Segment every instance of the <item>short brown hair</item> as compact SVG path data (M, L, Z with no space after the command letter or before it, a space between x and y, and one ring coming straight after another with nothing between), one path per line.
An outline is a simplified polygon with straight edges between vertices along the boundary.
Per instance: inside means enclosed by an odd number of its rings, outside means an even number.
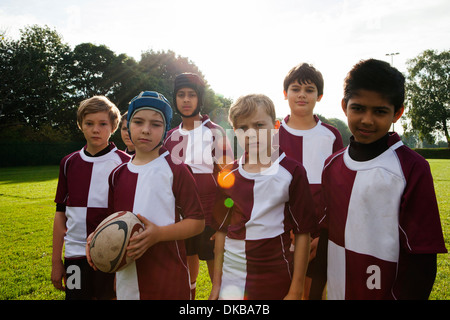
M296 81L300 84L314 83L316 85L318 92L318 96L323 95L324 86L324 82L322 74L316 69L312 65L305 63L301 63L290 70L286 76L284 80L283 87L286 93L290 84Z
M276 122L275 107L273 101L265 95L261 94L250 94L248 95L239 97L232 105L229 110L229 121L233 127L236 127L236 123L239 117L244 117L249 115L255 111L257 107L264 107L267 113L272 119L275 124L275 120Z
M77 123L79 128L81 129L83 120L86 115L99 112L108 112L111 123L113 133L117 130L121 117L119 110L114 103L110 101L107 97L103 96L93 96L93 97L83 100L80 104L78 108L77 115Z

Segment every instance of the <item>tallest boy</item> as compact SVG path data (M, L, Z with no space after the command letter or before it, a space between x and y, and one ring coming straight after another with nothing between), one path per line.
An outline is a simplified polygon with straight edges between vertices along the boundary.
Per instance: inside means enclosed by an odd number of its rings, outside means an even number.
M204 103L205 83L197 74L189 73L182 73L176 77L174 85L174 104L176 111L182 116L182 123L168 133L164 145L170 151L171 156L187 164L191 169L198 186L199 193L204 211L205 219L205 231L199 235L186 240L186 248L190 273L192 296L195 297L196 280L199 270L199 259L207 262L210 278L213 274L214 252L214 241L210 240L215 231L211 228L212 220L212 212L215 200L217 185L216 177L223 165L227 163L226 156L232 157L232 151L223 128L211 121L208 116L200 113Z

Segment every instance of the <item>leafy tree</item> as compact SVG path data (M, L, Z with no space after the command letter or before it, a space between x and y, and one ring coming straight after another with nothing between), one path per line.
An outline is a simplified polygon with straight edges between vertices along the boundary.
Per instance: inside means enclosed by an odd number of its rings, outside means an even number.
M114 63L117 56L110 49L103 45L97 46L90 43L84 43L76 46L73 51L72 55L71 76L71 81L75 91L75 96L79 101L96 95L109 95L113 93L119 79L115 75L115 67Z
M151 90L161 92L172 104L173 98L173 86L175 78L178 74L185 72L197 73L205 82L206 86L204 100L204 106L202 112L208 114L212 113L216 109L228 109L233 101L216 94L210 87L202 73L194 63L187 58L177 55L172 51L156 51L150 50L142 54L139 64L142 73L148 76L146 86L141 90ZM181 121L181 117L175 113L172 122L172 127L178 125Z
M35 25L21 30L21 38L16 41L5 39L1 39L0 63L1 67L2 81L0 92L0 126L9 126L19 124L25 124L37 128L42 124L57 121L56 112L62 101L70 97L71 92L68 81L68 66L70 62L70 49L68 45L63 43L58 33L50 28Z
M426 50L417 57L408 61L408 71L409 75L407 78L406 116L411 122L404 124L405 131L408 130L418 133L420 140L425 140L432 144L437 136L443 133L446 138L448 147L450 148L449 121L450 117L450 108L449 104L450 100L450 51L444 51L440 53L433 50Z
M216 114L226 114L232 101L216 94L209 86L197 66L187 58L176 55L173 51L152 51L144 52L139 63L125 54L117 55L106 46L83 43L76 46L73 50L63 42L60 35L46 26L42 27L35 25L21 30L20 40L11 40L0 33L0 70L1 74L0 91L0 140L27 141L77 141L83 138L76 125L76 110L81 101L94 95L105 95L118 106L123 113L126 109L130 100L140 92L146 90L153 90L163 93L169 101L173 100L173 83L176 75L183 72L193 72L199 74L205 81L206 85L204 113L211 113L217 109ZM180 123L181 119L177 114L172 123L173 127Z
M71 82L75 90L75 94L72 99L74 106L78 106L79 102L95 95L105 95L118 106L120 110L125 110L130 100L134 97L145 82L146 78L139 69L136 61L125 54L117 55L107 47L103 45L98 46L90 43L84 43L76 46L73 51L73 60L70 68L71 72Z

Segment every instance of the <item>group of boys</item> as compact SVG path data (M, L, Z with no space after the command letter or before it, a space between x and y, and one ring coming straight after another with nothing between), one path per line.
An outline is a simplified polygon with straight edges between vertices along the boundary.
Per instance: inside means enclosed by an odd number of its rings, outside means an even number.
M328 299L428 299L436 274L436 254L446 252L431 172L427 161L404 145L397 134L388 130L402 115L405 90L403 75L386 62L370 59L356 64L345 79L342 107L353 135L346 149L337 129L320 121L314 114L315 104L322 99L324 83L321 73L311 65L303 63L290 70L284 81L284 95L290 106L291 113L278 126L273 103L267 96L254 94L241 97L230 107L229 118L243 152L242 158L236 160L224 129L201 113L206 85L198 75L184 72L175 79L173 104L183 123L171 130L172 107L164 96L154 91L143 91L131 101L121 126L122 136L132 156L119 150L109 139L119 125L120 113L116 106L104 96L97 96L83 101L78 109L77 122L87 141L86 147L62 158L55 201L57 205L54 224L52 266L52 282L57 289L65 290L67 299L194 299L200 260L206 260L212 284L210 299L322 299L326 291ZM104 218L117 211L134 212L145 226L144 232L132 237L126 253L135 261L113 275L97 271L89 256L89 236ZM76 272L80 277L67 280Z

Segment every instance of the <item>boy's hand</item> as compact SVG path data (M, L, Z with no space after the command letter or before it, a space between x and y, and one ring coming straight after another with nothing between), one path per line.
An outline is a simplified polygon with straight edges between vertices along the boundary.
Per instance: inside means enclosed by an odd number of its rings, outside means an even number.
M207 299L210 300L217 300L219 299L220 287L221 286L215 285L213 283L209 298Z
M284 300L301 300L302 294L300 293L294 293L288 292L288 293L284 298Z
M65 291L65 287L63 283L63 280L65 284L65 277L66 275L64 265L62 261L60 260L59 262L53 263L51 275L51 280L54 287L59 290L64 291Z
M146 251L149 248L158 242L159 242L159 234L160 228L156 225L151 222L147 219L139 214L137 216L141 221L144 225L144 231L132 237L129 244L127 248L127 255L135 260L139 259Z
M319 239L319 237L312 239L311 243L310 244L310 252L309 261L313 260L316 256L318 243Z

